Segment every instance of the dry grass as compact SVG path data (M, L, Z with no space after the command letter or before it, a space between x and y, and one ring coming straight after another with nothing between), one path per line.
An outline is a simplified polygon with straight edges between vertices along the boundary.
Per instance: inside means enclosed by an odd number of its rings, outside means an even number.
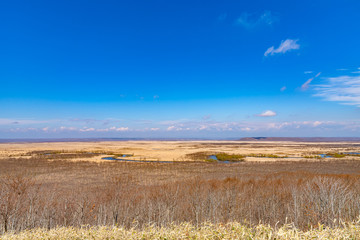
M291 161L301 160L301 156L316 154L352 152L360 152L360 143L312 143L290 142L250 142L228 141L121 141L119 142L75 142L69 143L63 142L41 143L24 143L0 144L0 158L17 157L21 157L32 151L45 151L43 150L73 152L111 153L134 154L139 157L151 159L158 159L161 161L182 161L187 160L184 155L199 152L220 152L250 156L252 154L256 155L262 153L265 157L268 154L283 156L295 157L296 158L283 159ZM259 157L246 158L247 161L277 161L277 158ZM73 160L80 161L86 160L100 162L102 156L92 157L84 156L84 158L78 158ZM355 159L359 160L358 156L345 156L346 160Z
M360 214L360 161L344 158L340 160L283 161L222 163L192 162L157 163L134 163L111 161L70 161L67 157L88 154L88 150L82 149L50 152L57 156L48 158L49 148L25 151L32 154L29 158L21 157L4 158L0 160L0 234L13 231L20 232L29 229L55 229L50 231L32 230L16 236L30 239L41 232L44 236L59 236L57 231L64 235L71 234L89 234L99 239L103 236L116 236L127 239L128 234L139 237L143 235L150 239L164 237L172 239L187 232L196 238L200 239L221 237L237 238L232 229L238 229L238 234L255 234L260 229L270 233L280 239L285 230L298 238L315 234L340 234L347 230L349 234L358 234L358 223L354 223ZM107 151L113 153L132 153L129 151L114 148ZM311 229L320 225L331 228L315 232ZM293 228L277 228L289 222L293 224ZM216 149L217 144L211 144L212 152L221 152ZM265 238L264 235L250 235L254 238ZM84 225L94 227L90 229L81 229ZM334 151L324 147L324 152ZM314 154L312 147L307 154ZM5 234L4 238L16 237ZM342 145L344 149L354 147ZM192 153L201 152L193 148ZM352 223L345 226L342 221ZM100 149L102 154L107 149ZM232 144L225 147L238 146Z
M120 227L101 227L83 228L63 227L50 230L40 229L35 229L26 231L16 234L9 233L1 237L5 240L45 239L49 240L56 239L137 239L178 239L211 239L215 240L222 239L252 239L265 240L278 239L276 240L287 239L303 240L310 239L360 239L360 227L359 222L353 222L351 223L343 223L342 227L332 228L327 228L321 225L306 231L302 231L296 228L291 224L287 224L281 227L273 227L260 224L254 227L250 227L237 223L219 224L203 223L199 228L189 223L184 223L177 225L173 224L167 227L161 227L149 226L141 230L134 228L127 229Z
M134 221L142 228L150 224L157 226L166 226L188 222L198 226L207 221L214 224L233 222L246 223L253 226L261 222L272 226L284 224L286 220L294 223L299 229L307 229L320 223L332 227L340 227L340 220L353 222L360 214L360 199L359 162L355 161L321 162L286 162L217 164L209 163L145 163L141 164L135 163L112 162L96 164L91 162L72 162L56 160L38 159L11 159L1 161L1 169L10 169L1 175L0 194L0 223L1 231L19 231L38 227L50 229L59 226L99 226L103 225L131 227Z

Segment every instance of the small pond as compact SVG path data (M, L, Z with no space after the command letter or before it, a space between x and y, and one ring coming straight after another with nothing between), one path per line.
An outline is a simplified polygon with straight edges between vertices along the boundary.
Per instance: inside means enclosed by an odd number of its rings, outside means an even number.
M219 163L223 163L227 164L232 163L236 163L232 161L219 161L216 155L210 155L208 158L208 160L213 160L218 162Z

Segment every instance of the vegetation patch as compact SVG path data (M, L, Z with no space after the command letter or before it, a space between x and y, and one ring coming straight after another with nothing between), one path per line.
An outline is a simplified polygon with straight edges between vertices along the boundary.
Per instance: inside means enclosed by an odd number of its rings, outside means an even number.
M187 153L186 158L196 161L208 161L206 162L228 161L233 162L244 161L245 156L244 155L234 154L230 154L222 152L217 153L211 152L197 152L195 153L188 154Z
M216 153L215 155L218 161L230 161L235 162L240 161L244 161L245 156L244 155L234 154L220 153Z
M135 155L133 154L128 154L110 151L75 151L55 150L43 150L39 151L33 151L26 153L26 155L39 158L43 158L52 160L57 159L67 159L84 158L97 156L104 155L112 155L113 158L117 158L132 157Z
M328 153L325 155L335 158L342 158L348 155L345 154L339 153Z
M282 156L274 154L265 154L259 153L261 154L252 154L246 155L250 157L254 157L269 158L287 158L288 156L286 155Z
M312 159L322 159L322 157L318 155L306 155L304 156L303 157L303 158Z
M341 153L347 156L358 157L360 157L360 153L351 152L347 153Z

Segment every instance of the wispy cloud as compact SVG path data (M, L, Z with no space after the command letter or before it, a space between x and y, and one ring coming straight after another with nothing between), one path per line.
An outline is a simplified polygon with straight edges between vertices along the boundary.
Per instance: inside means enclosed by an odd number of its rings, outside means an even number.
M288 88L285 86L284 86L280 88L280 91L283 92Z
M184 131L203 132L201 131L216 132L226 132L230 131L237 132L252 132L256 133L258 132L287 131L292 131L296 132L298 131L307 130L311 131L317 129L320 131L334 131L334 129L356 131L360 131L360 122L345 122L323 121L316 120L314 121L294 121L272 122L258 122L254 121L250 122L245 122L241 121L237 122L227 122L209 121L205 122L201 121L187 121L179 122L175 124L169 125L164 129L167 131L174 131L179 132ZM263 115L272 115L275 113L273 111L269 111L269 112L265 111Z
M58 132L56 133L63 132L120 132L129 131L131 130L127 127L115 127L115 126L107 128L81 127L83 128L81 128L69 126L62 126L58 127L51 127L35 128L31 127L25 128L15 128L10 131L17 132L35 131L40 132L51 132L53 133Z
M40 124L55 122L60 121L58 120L41 120L23 119L14 119L4 118L0 118L0 125L9 125L16 124L23 125Z
M129 131L129 128L127 127L112 127L108 129L110 130L119 132L124 131Z
M309 79L301 86L301 90L304 91L308 89L309 88L309 84L316 78L320 76L321 72L318 73L313 77Z
M273 117L277 115L277 113L271 110L267 110L261 113L262 114L258 114L255 116L262 117Z
M96 125L100 124L106 126L106 125L115 124L120 122L120 119L114 119L110 118L108 119L104 119L86 118L72 118L64 121L68 121L70 124L77 123L81 124L83 123L91 125Z
M313 88L317 93L313 96L321 97L327 101L333 101L348 105L354 105L360 108L360 76L349 76L345 75L345 76L332 77L324 79L324 84L317 85Z
M285 53L289 51L299 49L300 47L301 46L297 43L298 41L298 39L288 39L281 41L281 42L278 48L276 48L273 46L272 46L265 51L264 56L272 55L280 53L284 54Z
M304 74L309 74L313 73L313 71L305 71Z
M232 133L235 136L254 135L270 135L274 136L294 134L312 136L320 134L335 135L339 133L345 133L345 135L353 135L360 132L360 121L322 121L318 120L312 121L259 121L231 121L231 122L194 120L192 121L184 121L173 124L150 128L141 128L115 127L106 128L84 127L81 128L65 126L61 127L20 127L8 129L0 129L0 133L7 134L10 136L25 134L27 136L56 136L92 136L96 137L103 136L136 136L136 134L143 134L142 137L149 136L149 133L159 136L184 136L180 134L204 136L208 134L216 134L216 136L227 136Z
M264 12L259 15L260 14L254 13L248 13L246 12L242 13L240 17L236 19L235 24L243 27L247 29L253 29L257 27L266 25L269 26L273 24L277 19L270 11L264 11Z

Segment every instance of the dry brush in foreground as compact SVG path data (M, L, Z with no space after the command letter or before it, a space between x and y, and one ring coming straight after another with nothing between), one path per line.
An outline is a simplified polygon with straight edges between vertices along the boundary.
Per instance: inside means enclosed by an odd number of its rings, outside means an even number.
M43 234L50 234L53 228L68 231L85 231L82 226L94 227L92 231L107 226L118 231L132 231L140 234L152 225L155 232L175 228L184 230L184 224L195 233L206 223L216 229L234 222L242 229L257 229L259 223L271 226L272 232L279 232L276 228L290 222L298 229L308 231L319 225L332 228L326 231L343 231L343 222L352 222L357 220L360 213L360 196L359 161L340 162L256 163L212 164L208 163L175 163L167 164L147 163L141 164L114 162L105 163L71 162L55 160L40 159L10 159L0 161L0 234L41 228L51 230Z
M134 228L127 229L120 227L102 227L82 228L64 227L56 228L51 230L39 229L28 230L17 234L9 233L2 236L2 240L48 239L46 240L60 239L137 239L192 239L251 239L266 240L296 239L359 239L360 237L360 226L359 222L347 223L343 223L341 227L332 228L321 226L304 231L297 229L289 223L278 228L260 224L253 227L249 227L234 222L226 224L219 224L203 223L201 226L197 227L189 223L184 223L177 225L172 225L165 227L161 227L149 226L141 230Z

